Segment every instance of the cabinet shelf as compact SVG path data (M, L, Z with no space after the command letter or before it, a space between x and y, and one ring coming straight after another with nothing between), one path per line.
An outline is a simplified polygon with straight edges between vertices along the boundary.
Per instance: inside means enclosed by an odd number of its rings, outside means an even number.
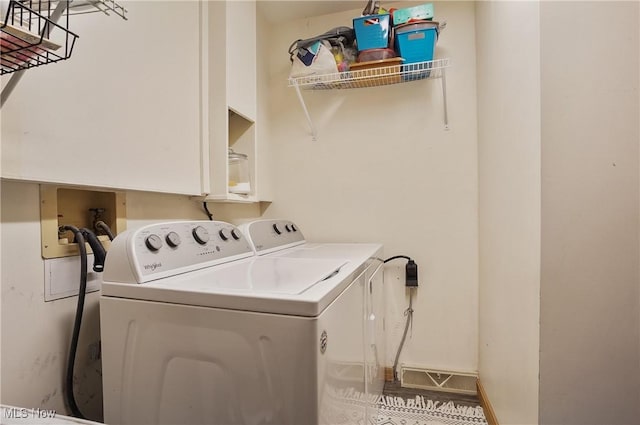
M314 126L300 90L334 90L372 87L411 82L428 79L440 79L442 84L443 96L444 122L445 129L449 129L448 124L446 94L446 79L445 70L449 65L449 58L403 65L396 65L327 74L298 77L290 77L287 86L295 88L311 130L313 140L317 139L317 132Z

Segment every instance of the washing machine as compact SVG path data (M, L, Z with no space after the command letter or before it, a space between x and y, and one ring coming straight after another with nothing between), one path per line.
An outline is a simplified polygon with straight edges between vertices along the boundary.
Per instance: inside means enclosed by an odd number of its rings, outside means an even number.
M310 256L257 255L245 235L231 224L213 221L184 221L154 224L123 232L114 239L106 260L100 303L103 380L104 418L107 424L352 424L368 421L375 413L376 394L370 392L366 379L368 335L366 289L373 279L372 270L383 247L372 245L370 256L350 256L342 254Z
M329 362L333 366L330 370L332 375L354 376L358 380L364 373L365 383L364 391L371 400L382 395L384 385L386 360L385 355L385 314L382 248L380 244L362 243L316 243L307 241L298 225L291 220L281 219L261 219L239 225L240 231L245 235L256 255L279 258L322 259L341 259L357 264L366 264L367 266L362 276L365 283L365 292L363 296L365 307L364 321L365 325L365 363L350 366L336 361Z

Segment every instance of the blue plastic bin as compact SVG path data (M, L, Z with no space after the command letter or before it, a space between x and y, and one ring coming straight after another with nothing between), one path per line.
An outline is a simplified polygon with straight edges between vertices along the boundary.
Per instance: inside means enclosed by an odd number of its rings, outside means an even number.
M409 71L416 68L415 63L422 62L433 61L434 53L438 35L438 23L433 25L419 24L408 24L406 27L396 31L395 38L396 53L404 59L403 66L403 71ZM426 78L430 75L428 71L405 76L405 79L413 79Z
M355 31L358 51L377 48L386 48L388 44L390 25L390 15L386 13L387 14L369 15L353 19L353 27Z

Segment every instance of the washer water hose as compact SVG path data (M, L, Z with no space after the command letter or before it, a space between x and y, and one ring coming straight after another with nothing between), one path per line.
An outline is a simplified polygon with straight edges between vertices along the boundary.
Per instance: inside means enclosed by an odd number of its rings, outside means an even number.
M80 231L84 237L87 243L89 243L94 255L94 259L93 270L96 272L102 272L104 268L104 265L106 257L106 251L97 237L92 231L86 228L82 228Z
M78 407L75 399L73 375L84 307L87 283L87 255L85 241L91 246L94 256L93 271L102 273L106 256L106 251L97 237L92 231L86 228L79 229L71 225L59 226L59 232L71 231L74 235L75 241L78 245L81 265L80 274L80 281L76 311L72 336L67 363L65 382L66 391L65 395L67 403L72 415L82 419L86 419ZM95 228L104 231L108 236L110 240L114 240L114 235L108 225L102 221L95 222Z
M77 406L74 394L73 385L73 375L76 355L84 305L87 282L87 259L85 243L85 239L82 233L77 227L67 225L59 227L60 231L70 231L73 233L80 252L81 271L80 272L80 282L76 312L72 336L67 363L66 377L65 381L66 391L65 396L67 403L72 415L82 419L86 419Z
M114 238L115 237L108 225L103 221L100 220L95 223L96 230L101 230L105 233L106 233L111 242Z

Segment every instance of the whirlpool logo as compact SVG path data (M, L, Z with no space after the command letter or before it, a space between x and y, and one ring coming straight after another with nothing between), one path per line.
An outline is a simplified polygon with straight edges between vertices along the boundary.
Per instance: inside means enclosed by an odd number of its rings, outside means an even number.
M154 272L157 268L161 268L162 267L162 263L158 262L153 262L155 263L147 264L146 264L143 266L145 270Z

